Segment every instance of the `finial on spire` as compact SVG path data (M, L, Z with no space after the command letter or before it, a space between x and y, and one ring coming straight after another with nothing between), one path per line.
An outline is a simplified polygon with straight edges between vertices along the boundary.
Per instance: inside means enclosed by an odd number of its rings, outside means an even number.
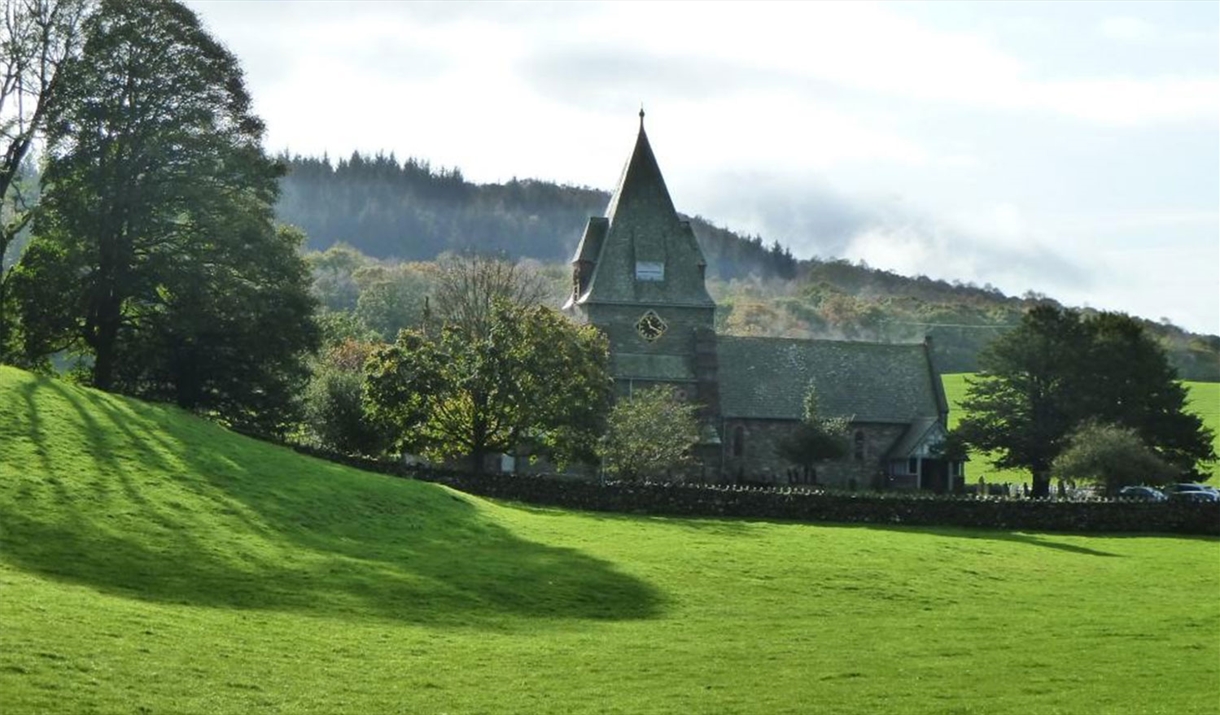
M645 114L644 109L642 103L639 112L640 124L641 130L643 127L643 122Z

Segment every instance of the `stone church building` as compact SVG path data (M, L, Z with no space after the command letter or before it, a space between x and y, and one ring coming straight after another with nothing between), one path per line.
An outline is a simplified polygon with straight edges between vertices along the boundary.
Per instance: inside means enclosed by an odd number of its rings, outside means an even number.
M619 396L653 385L668 384L699 405L704 434L696 450L701 472L691 476L714 482L816 483L839 487L947 490L961 481L961 467L935 458L934 448L945 436L948 406L927 344L900 344L726 336L714 333L715 304L705 285L706 261L690 225L678 216L645 132L641 110L638 138L604 216L590 218L575 253L572 292L563 309L569 314L602 330L609 339L612 373ZM820 465L809 477L776 454L776 443L802 420L804 395L812 382L822 416L850 417L850 452L845 459Z

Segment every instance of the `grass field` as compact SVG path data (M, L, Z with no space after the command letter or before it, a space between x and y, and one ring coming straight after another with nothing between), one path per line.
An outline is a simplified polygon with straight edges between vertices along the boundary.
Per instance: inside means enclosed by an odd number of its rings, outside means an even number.
M1215 713L1220 705L1220 540L1150 536L1114 537L610 516L531 508L474 498L434 485L367 475L236 436L187 415L0 368L0 713L45 713L1013 713Z
M1216 452L1220 455L1220 383L1186 382L1189 400L1188 409L1201 416L1206 426L1210 427L1215 435ZM1000 470L991 465L985 455L973 454L966 470L967 480L972 482L983 476L987 482L995 483L1008 482L1016 484L1026 483L1031 479L1027 472L1016 470ZM959 407L966 394L966 379L974 376L970 374L947 374L942 380L950 406L950 426L956 426L964 413ZM1220 484L1220 461L1213 465L1209 484Z

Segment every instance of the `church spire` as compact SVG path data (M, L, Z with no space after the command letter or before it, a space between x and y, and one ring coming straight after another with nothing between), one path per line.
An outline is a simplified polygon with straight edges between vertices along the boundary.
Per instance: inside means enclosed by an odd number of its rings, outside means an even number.
M577 274L574 283L574 304L599 303L696 306L701 308L714 305L704 283L705 259L689 224L677 214L643 125L644 111L642 105L639 112L640 124L636 141L604 216L591 218L573 260Z
M631 156L625 165L605 215L608 220L613 221L619 207L631 196L641 197L645 196L652 197L649 203L655 203L654 209L662 213L667 220L670 215L677 216L663 177L644 127L644 111L642 104L639 113L639 128L636 143Z

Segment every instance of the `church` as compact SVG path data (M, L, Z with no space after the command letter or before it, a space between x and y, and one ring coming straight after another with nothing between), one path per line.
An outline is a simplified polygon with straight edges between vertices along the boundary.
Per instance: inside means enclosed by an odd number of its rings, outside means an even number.
M962 483L961 464L938 459L936 449L946 434L948 405L927 343L899 344L716 335L714 328L715 303L705 285L706 260L690 225L677 214L644 128L641 109L638 137L604 215L589 219L574 256L572 290L563 309L576 320L598 327L609 340L612 375L620 398L652 385L670 385L698 406L704 433L695 451L699 466L692 478L709 482L786 484L808 482L839 488L887 488L947 491ZM809 476L778 456L776 444L802 421L804 397L811 383L817 392L820 415L850 418L850 445L847 457L821 465Z

